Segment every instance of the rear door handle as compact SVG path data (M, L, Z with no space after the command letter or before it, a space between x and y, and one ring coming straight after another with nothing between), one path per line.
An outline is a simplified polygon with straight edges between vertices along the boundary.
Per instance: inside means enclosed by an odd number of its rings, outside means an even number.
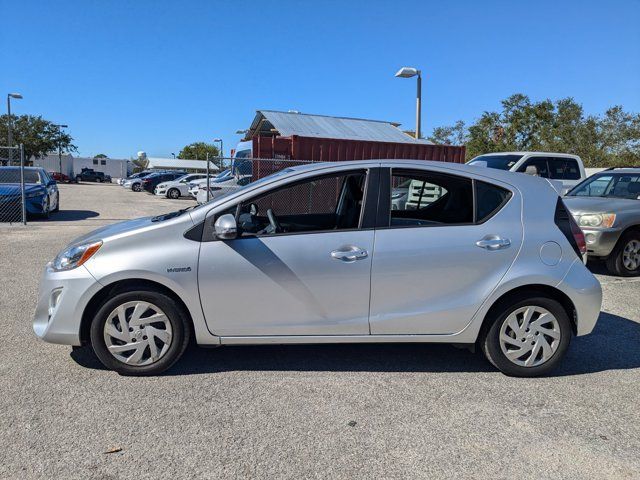
M343 248L331 251L330 255L334 259L341 260L347 262L351 262L368 257L368 252L362 248L354 246L344 247Z
M480 240L476 242L476 246L489 250L497 250L507 248L511 245L510 239L506 238L502 238L497 235L487 235Z

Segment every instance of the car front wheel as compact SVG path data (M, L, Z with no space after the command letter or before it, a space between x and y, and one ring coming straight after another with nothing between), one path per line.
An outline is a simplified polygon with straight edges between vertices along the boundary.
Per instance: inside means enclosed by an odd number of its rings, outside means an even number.
M177 199L180 197L180 193L178 189L172 188L174 189L170 189L167 194L169 198L173 199Z
M568 349L572 333L571 323L563 306L555 300L547 297L525 295L499 306L488 319L490 323L480 339L480 345L487 359L502 372L510 376L529 377L544 375L556 367Z
M118 294L104 303L98 311L91 325L90 335L92 347L100 360L106 367L124 375L156 375L171 367L183 354L189 342L190 332L188 320L185 314L176 304L175 300L164 294L149 290L139 290Z
M630 232L622 236L611 255L606 260L606 264L608 271L612 274L620 276L636 276L640 275L640 232Z

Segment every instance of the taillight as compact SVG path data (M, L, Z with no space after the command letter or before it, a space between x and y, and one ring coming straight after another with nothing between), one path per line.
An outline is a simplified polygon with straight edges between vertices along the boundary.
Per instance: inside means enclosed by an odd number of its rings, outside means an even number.
M565 236L573 248L577 255L581 258L587 251L586 243L584 234L569 212L565 205L559 197L558 199L554 219L555 223Z
M569 220L572 234L576 242L578 248L581 255L587 254L587 248L586 243L585 236L583 232L576 222L573 216L569 215Z

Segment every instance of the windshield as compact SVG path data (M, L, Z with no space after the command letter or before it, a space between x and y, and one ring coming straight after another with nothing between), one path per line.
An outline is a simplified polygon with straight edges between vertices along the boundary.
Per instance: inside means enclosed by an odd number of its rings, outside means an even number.
M498 155L488 154L479 156L468 162L469 165L473 165L482 162L486 162L486 167L503 170L508 170L512 168L522 157L522 155L515 154L513 155Z
M17 183L21 183L20 169L16 168L10 168L4 169L0 169L0 183L4 184ZM24 179L25 183L34 184L41 184L42 182L41 178L37 170L30 170L24 169Z
M567 196L580 196L635 199L640 199L640 173L629 174L623 173L612 173L608 172L606 173L596 174L579 184L568 193Z
M238 159L243 158L249 158L251 155L251 149L249 149L245 150L237 151L234 158Z

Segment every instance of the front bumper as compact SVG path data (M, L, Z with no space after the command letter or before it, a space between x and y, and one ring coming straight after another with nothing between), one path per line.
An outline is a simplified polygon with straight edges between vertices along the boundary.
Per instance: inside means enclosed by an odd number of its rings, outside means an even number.
M556 287L562 291L570 298L576 310L576 335L579 336L589 334L594 328L600 313L602 301L602 289L600 283L596 278L578 258L571 266L564 278Z
M54 272L49 263L46 267L40 283L38 300L33 322L33 328L37 337L47 342L79 346L81 344L80 337L80 327L83 313L89 301L102 287L84 266L69 271Z
M167 192L167 191L166 187L156 187L154 191L154 194L160 196L165 196Z
M587 252L589 256L600 257L606 257L612 252L622 232L622 230L618 228L605 228L591 229L582 227L587 245Z

